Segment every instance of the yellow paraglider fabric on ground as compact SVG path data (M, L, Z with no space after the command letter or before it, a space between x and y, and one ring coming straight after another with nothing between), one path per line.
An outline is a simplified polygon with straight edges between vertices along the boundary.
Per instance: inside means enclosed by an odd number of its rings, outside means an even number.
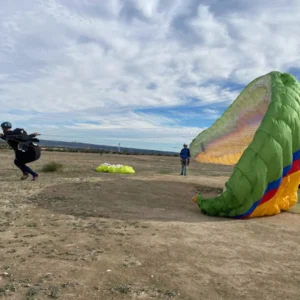
M135 171L131 166L117 165L113 165L105 163L97 167L96 170L98 172L112 173L129 174L134 174L135 172Z

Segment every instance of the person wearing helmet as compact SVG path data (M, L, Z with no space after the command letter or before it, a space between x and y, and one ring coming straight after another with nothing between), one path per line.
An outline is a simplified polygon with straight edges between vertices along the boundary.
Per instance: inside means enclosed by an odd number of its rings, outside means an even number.
M15 158L14 162L17 167L22 171L23 175L20 180L24 180L28 178L29 174L32 175L32 180L36 180L40 176L25 164L38 160L40 157L40 148L36 143L40 141L34 137L40 134L35 133L28 135L24 129L17 128L12 131L12 124L9 122L2 122L1 127L4 134L0 133L0 138L6 141L10 147L14 150L15 154Z
M181 174L179 175L183 175L186 176L187 172L187 166L189 165L190 155L190 151L187 144L186 143L182 146L185 147L181 150L180 154L181 164Z

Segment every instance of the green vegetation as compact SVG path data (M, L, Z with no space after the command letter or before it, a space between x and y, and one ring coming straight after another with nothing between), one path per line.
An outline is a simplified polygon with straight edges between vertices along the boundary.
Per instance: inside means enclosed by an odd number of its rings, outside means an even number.
M42 167L41 171L44 172L58 172L62 170L63 166L62 164L55 162L50 162L46 164Z

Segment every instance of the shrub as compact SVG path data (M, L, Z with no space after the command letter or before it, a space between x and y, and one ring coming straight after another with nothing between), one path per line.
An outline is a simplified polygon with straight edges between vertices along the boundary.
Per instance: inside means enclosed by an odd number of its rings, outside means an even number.
M46 164L42 167L42 172L58 172L62 170L63 166L62 164L55 162L51 162Z

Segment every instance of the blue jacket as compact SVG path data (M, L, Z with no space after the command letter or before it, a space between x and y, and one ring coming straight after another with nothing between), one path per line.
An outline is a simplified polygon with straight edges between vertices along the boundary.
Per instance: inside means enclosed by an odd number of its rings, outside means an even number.
M187 159L190 158L190 150L187 148L183 148L180 153L180 157L183 159Z

